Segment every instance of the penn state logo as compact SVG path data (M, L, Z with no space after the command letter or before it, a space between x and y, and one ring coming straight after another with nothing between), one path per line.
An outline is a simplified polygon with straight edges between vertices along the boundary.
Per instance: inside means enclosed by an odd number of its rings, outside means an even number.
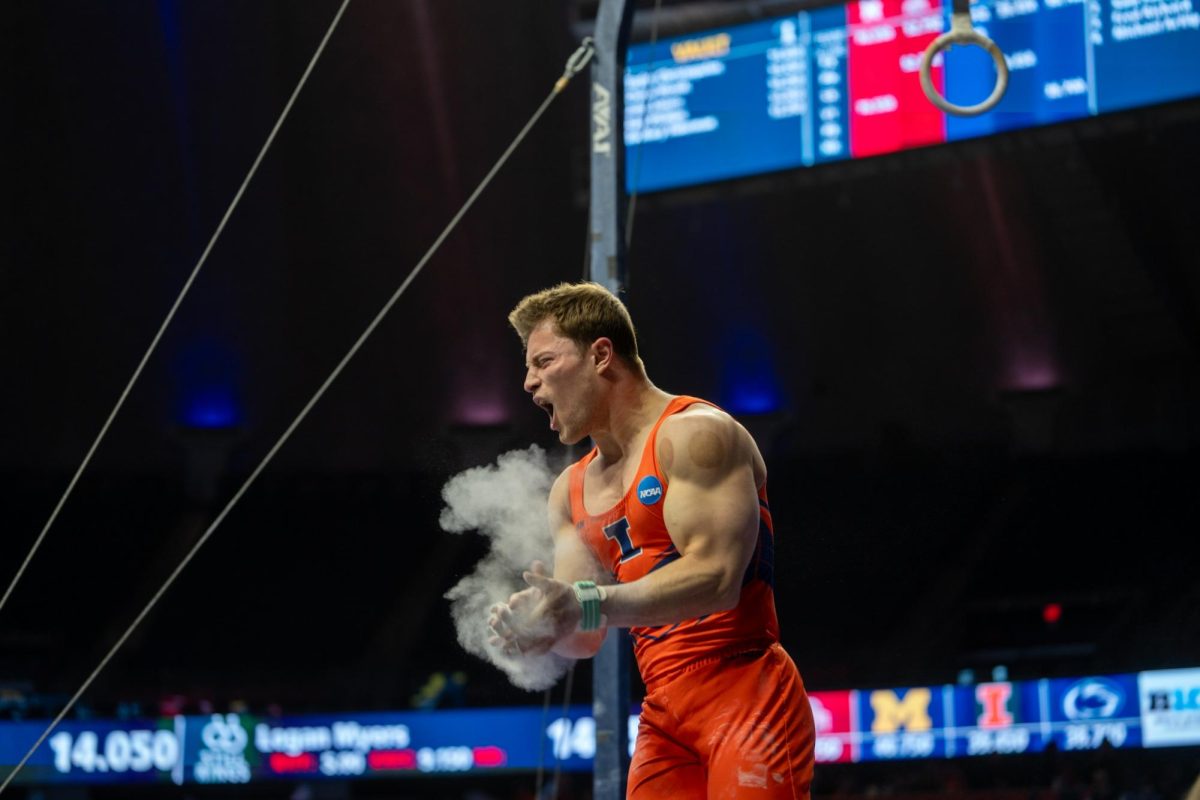
M663 496L663 488L661 483L657 477L653 475L648 475L641 480L637 486L637 499L644 505L651 506L656 504L662 500Z
M1063 697L1064 712L1068 719L1079 720L1106 719L1115 717L1125 701L1125 694L1120 685L1110 680L1096 677L1082 679L1071 686Z

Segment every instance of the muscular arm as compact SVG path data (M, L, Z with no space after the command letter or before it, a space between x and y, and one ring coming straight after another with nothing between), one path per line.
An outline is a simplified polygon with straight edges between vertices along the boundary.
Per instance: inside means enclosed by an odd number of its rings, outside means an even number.
M630 583L603 586L606 594L601 607L604 624L619 627L667 625L737 606L742 579L756 544L759 516L755 467L758 462L757 449L746 431L725 413L703 407L669 418L658 431L658 456L670 484L663 507L665 525L680 558ZM601 647L605 629L587 633L576 630L582 613L570 583L587 578L602 583L599 566L571 524L565 474L555 483L550 500L551 525L555 543L555 563L552 577L540 563L524 575L531 588L513 596L508 603L493 610L494 645L517 652L534 653L550 650L572 658L590 657Z
M669 624L736 607L740 595L742 578L755 547L760 516L754 470L757 450L748 433L730 417L713 409L701 408L668 419L659 431L658 453L670 483L663 508L665 525L681 557L634 582L608 587L602 609L610 626L625 627Z

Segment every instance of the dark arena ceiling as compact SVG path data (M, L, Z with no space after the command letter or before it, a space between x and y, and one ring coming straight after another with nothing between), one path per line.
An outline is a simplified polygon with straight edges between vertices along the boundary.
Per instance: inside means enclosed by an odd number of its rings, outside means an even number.
M1004 663L1014 677L1200 665L1196 471L1200 441L1200 107L1195 100L856 162L638 197L627 292L651 378L665 390L706 396L737 409L742 386L767 387L769 406L740 416L767 456L778 539L776 581L784 639L813 688L939 680ZM183 306L9 605L0 613L0 682L54 695L74 689L267 450L444 226L559 76L595 3L355 0ZM466 669L471 703L532 702L456 645L443 594L482 555L482 540L439 530L440 488L452 474L533 442L567 458L521 389L523 354L504 317L523 294L582 275L586 222L588 107L585 87L570 86L407 294L87 696L96 709L174 695L294 708L404 707L433 670ZM9 4L0 31L0 158L5 208L0 218L0 345L5 356L0 428L5 583L16 570L214 230L338 6L336 1ZM196 402L220 405L223 425L197 425ZM1063 604L1062 622L1047 626L1040 614L1048 601ZM672 25L700 24L669 2Z

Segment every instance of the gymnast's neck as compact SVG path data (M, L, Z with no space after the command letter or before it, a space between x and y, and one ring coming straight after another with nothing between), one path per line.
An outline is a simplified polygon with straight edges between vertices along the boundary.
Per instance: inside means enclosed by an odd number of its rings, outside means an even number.
M620 463L628 456L639 457L647 435L674 396L658 388L646 376L621 363L611 374L606 374L602 385L600 403L590 435L598 450L602 468Z

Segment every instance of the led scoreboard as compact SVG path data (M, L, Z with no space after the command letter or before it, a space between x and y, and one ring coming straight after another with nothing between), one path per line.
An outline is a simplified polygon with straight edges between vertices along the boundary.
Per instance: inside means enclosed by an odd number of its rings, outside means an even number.
M354 779L368 777L396 777L496 770L535 770L538 764L557 761L568 770L587 770L595 753L595 725L586 706L577 706L565 717L545 719L540 708L506 708L429 712L386 712L288 717L267 717L243 714L173 717L141 722L66 722L58 727L17 778L24 783L112 783L241 784L267 779ZM0 723L0 764L9 770L44 729L44 723Z
M1186 732L1174 743L1200 745L1200 670L1179 670L1126 675L869 690L812 693L812 701L817 731L816 757L819 762L855 762L1035 753L1052 746L1061 751L1087 751L1109 746L1119 749L1158 745L1144 736L1152 724L1154 704L1166 706L1168 693L1154 692L1152 687L1169 684L1173 687L1175 717L1169 727Z
M649 191L878 154L1088 116L1200 94L1200 0L982 0L972 4L972 23L1003 50L1011 73L1007 94L993 111L971 119L944 115L925 98L917 77L922 51L949 26L950 5L939 0L858 0L849 4L629 47L625 80L626 181L628 190ZM933 59L932 82L952 103L977 103L990 93L996 77L990 56L978 47L954 47Z
M505 708L268 717L243 714L170 717L144 721L72 721L60 725L17 777L21 783L111 783L240 784L266 780L395 778L469 772L528 771L553 764L566 771L589 771L595 754L596 728L588 707L577 704L566 716L547 715L539 708ZM1052 746L1063 752L1113 748L1200 746L1200 668L1030 681L813 692L810 697L816 729L816 759L823 764L1035 753ZM44 722L0 723L0 766L10 770L44 730ZM638 716L628 717L631 750L636 739Z

